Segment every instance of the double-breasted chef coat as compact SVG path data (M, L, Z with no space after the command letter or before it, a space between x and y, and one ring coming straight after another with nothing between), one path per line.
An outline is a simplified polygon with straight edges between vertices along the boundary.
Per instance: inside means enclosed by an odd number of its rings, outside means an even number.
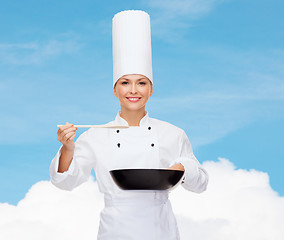
M169 191L131 190L121 190L114 182L110 175L109 171L114 169L137 168L167 168L176 163L182 163L185 169L184 178L181 184L185 189L195 192L201 192L205 190L208 182L208 175L196 159L192 151L191 145L184 131L177 127L166 122L155 119L149 117L148 112L140 121L139 126L131 126L128 128L93 128L88 130L79 136L76 142L73 159L67 172L61 173L57 172L61 148L52 161L50 167L50 172L51 182L56 186L65 190L71 190L77 186L88 180L92 168L94 168L99 189L104 194L105 206L100 215L100 224L98 234L98 240L175 240L180 239L176 221L168 197ZM113 125L128 125L127 121L120 117L119 111L114 121L107 123Z

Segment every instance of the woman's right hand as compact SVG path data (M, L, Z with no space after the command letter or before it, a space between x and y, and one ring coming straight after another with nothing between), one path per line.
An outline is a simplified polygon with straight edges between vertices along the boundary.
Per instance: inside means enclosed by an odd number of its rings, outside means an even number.
M66 123L66 124L60 127L59 128L57 132L58 137L57 138L63 145L63 147L67 150L74 150L75 146L74 139L76 135L76 131L77 129L74 125L67 122Z

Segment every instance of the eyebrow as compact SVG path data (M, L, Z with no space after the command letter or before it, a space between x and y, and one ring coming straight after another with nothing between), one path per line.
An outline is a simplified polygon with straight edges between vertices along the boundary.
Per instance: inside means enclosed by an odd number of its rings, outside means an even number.
M132 80L124 77L123 77L120 79L130 80ZM139 80L146 79L144 76L143 78L137 79L137 82Z

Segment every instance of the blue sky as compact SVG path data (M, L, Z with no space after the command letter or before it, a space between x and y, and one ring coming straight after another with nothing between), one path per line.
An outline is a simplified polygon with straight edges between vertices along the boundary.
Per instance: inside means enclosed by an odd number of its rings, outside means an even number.
M284 30L283 1L186 0L118 1L12 1L2 2L0 10L0 94L1 125L0 146L1 153L0 164L0 202L17 203L36 182L49 179L48 167L60 144L56 139L56 125L67 121L80 124L101 124L113 120L120 106L112 91L112 56L111 21L114 14L122 10L133 9L145 10L151 17L154 93L147 106L150 116L175 124L185 130L193 146L194 152L200 162L208 160L215 160L219 157L227 158L234 163L237 168L254 169L269 173L271 187L283 197L284 191L283 163L284 157L283 137L284 131Z

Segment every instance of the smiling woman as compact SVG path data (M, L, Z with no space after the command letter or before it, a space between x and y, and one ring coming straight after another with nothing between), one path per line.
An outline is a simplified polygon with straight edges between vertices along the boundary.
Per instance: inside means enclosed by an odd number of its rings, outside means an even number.
M142 11L131 10L118 13L113 17L113 32L114 68L113 87L114 95L118 98L121 108L114 121L107 123L114 126L127 126L127 128L92 128L85 132L74 142L77 128L72 124L67 123L58 130L58 139L62 145L50 166L50 174L52 183L62 189L71 190L88 180L93 167L95 171L100 191L104 194L105 206L100 215L100 225L97 239L104 240L122 239L127 240L160 240L175 240L180 239L176 220L168 197L169 190L123 190L116 185L111 176L110 171L117 169L165 169L182 171L182 186L187 190L200 193L206 189L208 181L208 175L193 154L190 142L182 129L163 121L151 118L145 108L147 102L153 93L153 85L151 55L150 18L148 14Z
M148 100L153 93L153 89L151 81L146 77L142 75L138 74L130 74L122 77L117 81L114 87L114 95L119 99L121 107L121 117L123 118L128 122L130 126L138 126L140 120L145 114L145 106Z

